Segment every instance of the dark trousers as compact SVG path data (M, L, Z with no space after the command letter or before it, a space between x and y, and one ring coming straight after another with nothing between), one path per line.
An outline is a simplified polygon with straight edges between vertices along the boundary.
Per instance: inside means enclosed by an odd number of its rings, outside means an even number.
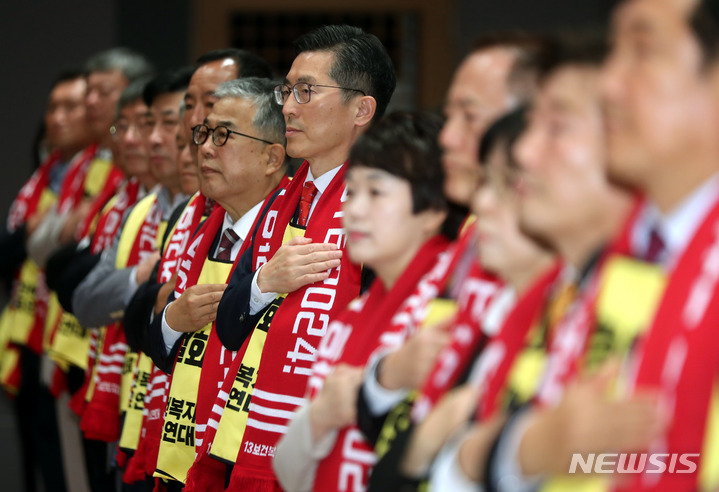
M63 492L67 491L64 473L55 402L48 388L40 382L40 357L27 348L22 346L20 353L21 383L14 403L21 440L24 483L24 491L33 492L37 489L35 475L38 470L46 492Z

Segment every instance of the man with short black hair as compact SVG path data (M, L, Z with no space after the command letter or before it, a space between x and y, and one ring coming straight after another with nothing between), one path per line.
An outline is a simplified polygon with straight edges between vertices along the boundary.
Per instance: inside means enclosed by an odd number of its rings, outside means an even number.
M267 407L272 415L290 415L304 394L312 358L329 318L340 311L360 292L361 270L343 254L345 241L341 222L344 164L354 141L370 125L384 113L395 87L396 80L391 60L378 38L355 27L331 25L322 27L299 38L296 43L298 53L284 82L275 88L276 102L282 105L286 124L287 150L289 155L306 159L292 182L273 203L253 238L252 249L247 251L234 271L218 309L216 325L220 339L228 350L246 348L239 370L251 379L255 388L252 397L258 408ZM240 431L226 447L213 443L213 451L236 460L229 488L278 486L271 467L271 452L287 422L286 417L272 418L249 409L247 404L227 401L217 435L222 435L223 422L236 430L232 422L240 422ZM232 388L232 395L243 394L249 402L251 387ZM263 352L264 338L271 352Z
M213 326L218 303L235 262L242 252L251 246L251 232L256 228L259 215L279 189L289 184L284 172L284 122L280 108L275 104L272 89L275 84L268 79L242 78L221 84L215 91L216 102L201 126L196 126L193 136L200 155L200 188L203 196L218 203L203 225L189 241L186 252L179 263L177 286L164 312L150 326L148 351L159 368L173 375L168 397L170 403L182 401L184 406L193 408L191 414L165 413L155 476L171 480L171 488L186 480L186 475L202 445L213 402L234 358L221 345ZM220 479L224 480L224 466L220 466Z
M203 123L217 99L213 92L219 84L234 79L249 77L272 78L272 70L268 63L256 54L236 48L229 48L211 51L200 56L196 61L196 68L189 85L184 100L185 108L184 125L187 132L193 156L197 163L196 146L192 140L192 130L195 126Z

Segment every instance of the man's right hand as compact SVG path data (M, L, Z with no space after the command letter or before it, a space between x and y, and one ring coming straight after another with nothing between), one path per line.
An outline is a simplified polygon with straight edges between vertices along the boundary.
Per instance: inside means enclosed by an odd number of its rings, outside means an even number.
M296 237L281 246L275 255L260 270L257 279L257 285L262 292L290 293L306 285L325 280L329 277L329 271L339 266L342 253L334 243L312 243L311 239L303 237Z
M379 366L378 373L378 381L380 385L389 390L409 389L417 389L421 386L433 367L441 351L451 340L450 328L452 320L445 320L434 325L421 329L410 336L400 348L386 355Z
M179 332L196 332L215 320L219 303L227 284L199 284L190 287L184 291L180 297L168 305L165 316L168 325L172 329Z

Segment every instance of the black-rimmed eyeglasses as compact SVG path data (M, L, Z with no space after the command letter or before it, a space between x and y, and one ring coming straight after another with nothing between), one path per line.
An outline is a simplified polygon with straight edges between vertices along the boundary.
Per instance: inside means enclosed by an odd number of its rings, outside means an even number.
M212 140L215 146L219 147L225 145L231 133L272 145L273 142L232 130L224 126L218 126L214 128L209 128L207 125L201 124L193 127L193 142L197 145L203 145L212 132Z
M285 84L277 85L274 90L275 99L278 105L283 105L292 92L298 104L305 104L310 102L312 90L312 87L334 88L358 92L365 96L367 95L364 91L357 89L337 86L314 84L303 82L299 82L292 86L291 87Z

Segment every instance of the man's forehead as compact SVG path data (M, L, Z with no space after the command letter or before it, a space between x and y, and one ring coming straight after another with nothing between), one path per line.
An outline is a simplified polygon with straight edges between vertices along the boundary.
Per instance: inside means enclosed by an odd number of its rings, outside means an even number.
M112 81L117 80L121 78L124 79L124 75L120 69L114 69L107 71L98 71L90 72L87 77L87 84L100 83L108 81Z
M449 104L474 105L490 104L497 99L506 96L508 76L516 58L515 54L509 48L491 48L474 53L466 58L456 72L449 89L447 100Z
M301 52L295 59L290 70L285 79L286 82L292 83L303 82L316 83L332 81L329 75L335 56L333 52L326 51Z
M586 112L588 108L595 106L599 103L598 76L598 69L590 67L568 66L557 69L556 73L551 74L541 88L535 108L562 116L579 115Z
M225 59L212 61L202 65L196 69L191 78L188 89L188 93L192 93L193 96L201 96L209 94L213 91L222 83L237 78L238 71L238 67L235 61L230 57Z
M147 115L148 108L142 99L137 99L130 102L124 106L120 110L120 117L130 118Z
M232 127L239 127L248 120L251 120L254 116L255 110L251 103L245 99L241 98L226 97L217 101L212 110L207 116L205 120L210 126L222 125Z

